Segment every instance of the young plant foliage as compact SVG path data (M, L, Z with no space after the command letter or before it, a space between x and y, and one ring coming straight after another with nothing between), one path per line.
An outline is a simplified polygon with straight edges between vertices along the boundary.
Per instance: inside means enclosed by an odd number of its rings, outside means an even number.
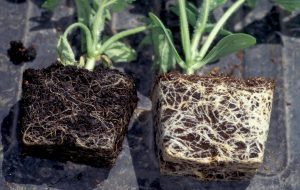
M284 9L291 12L296 10L300 8L300 1L298 0L269 0L272 2L277 4L283 8ZM254 8L256 6L257 2L257 0L247 0L247 5L251 7L252 8Z
M128 62L136 59L136 52L126 44L119 41L123 38L143 31L147 29L147 27L143 26L123 31L110 37L104 37L103 32L105 27L105 23L111 18L110 14L113 12L119 11L123 9L135 0L94 0L90 1L84 0L74 0L77 8L78 22L71 24L60 38L58 42L57 49L59 60L63 65L71 65L79 67L83 67L89 70L93 70L97 61L101 61L106 66L110 67L112 62L116 63L123 62ZM75 56L67 37L73 30L79 28L81 31L82 36L81 39L81 49L83 54L78 62L75 60ZM42 6L53 11L59 4L59 0L46 0Z
M194 5L183 0L178 0L178 4L170 9L179 16L180 29L182 48L184 55L184 60L179 54L175 47L170 30L167 29L159 18L152 13L148 14L153 25L152 32L152 36L165 35L159 39L165 39L163 40L158 40L154 37L152 38L155 49L156 63L157 61L161 72L166 72L173 68L174 68L174 60L183 70L186 74L192 74L206 64L214 61L229 54L248 48L256 43L256 39L250 35L241 33L235 34L222 28L230 17L246 0L238 0L234 2L219 20L217 23L210 23L208 18L211 11L226 3L226 0L203 0L202 5L198 10ZM225 36L213 47L211 47L214 41L218 35ZM193 27L194 31L190 37L189 25ZM166 56L165 52L168 52L168 56L172 56L173 58L162 59Z

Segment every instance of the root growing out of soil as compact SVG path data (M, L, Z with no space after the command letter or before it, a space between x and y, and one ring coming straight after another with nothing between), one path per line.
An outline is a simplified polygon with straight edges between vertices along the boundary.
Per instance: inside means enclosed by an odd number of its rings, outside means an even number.
M124 136L132 114L137 104L137 99L136 88L133 79L115 70L109 70L98 68L93 72L83 69L78 69L74 67L66 67L56 64L46 69L38 70L26 70L23 77L23 93L21 103L21 109L22 143L24 152L35 156L64 160L70 160L76 162L97 166L112 165L121 149Z

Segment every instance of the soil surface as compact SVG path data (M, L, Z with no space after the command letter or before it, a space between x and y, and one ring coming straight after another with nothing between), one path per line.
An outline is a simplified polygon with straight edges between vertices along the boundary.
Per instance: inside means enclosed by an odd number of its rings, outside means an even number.
M114 164L116 158L121 149L124 136L126 133L129 122L138 100L135 85L133 79L115 70L107 70L99 67L93 72L83 69L79 69L70 66L65 67L57 63L48 68L40 70L29 69L24 72L23 81L23 91L21 103L21 114L20 118L22 129L22 142L24 154L27 154L56 159L69 160L95 166L105 166Z
M18 65L24 62L29 62L34 60L36 56L36 50L34 46L29 46L28 48L24 47L23 43L20 41L11 41L10 43L10 47L7 51L7 53L9 57L11 62L17 65Z
M203 76L193 75L182 74L178 72L174 71L166 74L161 74L157 77L156 82L156 84L161 81L170 81L175 80L180 78L181 79L189 81L195 83L201 80L209 80L211 85L215 84L219 84L223 82L226 84L229 84L235 87L244 89L247 88L258 88L265 87L269 89L274 89L275 85L274 80L266 78L260 77L252 77L244 79L236 77L232 77L223 75L221 75L221 73L216 74L216 76L212 75L207 75ZM179 83L177 87L180 87Z

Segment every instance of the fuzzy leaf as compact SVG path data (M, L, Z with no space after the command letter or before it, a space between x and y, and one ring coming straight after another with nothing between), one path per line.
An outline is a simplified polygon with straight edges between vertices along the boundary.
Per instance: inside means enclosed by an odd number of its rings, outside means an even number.
M197 15L199 11L197 7L192 3L191 2L187 2L186 5L187 9L191 10L193 13Z
M99 8L100 4L101 6L102 1L100 0L101 1L97 0L93 0L91 6L91 15L92 17L95 16L96 13ZM111 14L109 9L106 9L104 15L105 13L105 18L108 20L112 19L111 18ZM109 6L108 8L110 8Z
M47 0L42 4L42 8L44 8L52 11L59 5L60 1L61 0Z
M274 0L272 1L278 4L282 7L288 11L290 11L291 12L296 10L300 8L300 1L298 0Z
M135 50L132 49L132 48L121 42L116 42L112 44L111 44L104 53L110 59L115 63L125 62L129 62L135 60L137 56Z
M97 0L93 0L92 3L92 7L95 12L97 11L100 5L101 1Z
M147 45L151 45L152 43L152 39L150 35L146 35L148 36L145 36L139 44L139 47L142 47Z
M169 30L167 29L159 18L152 13L149 13L149 16L151 20L153 25L160 28L163 32L168 42L173 55L177 62L181 67L184 67L183 62L183 61L177 51L173 42L173 40L170 34L169 35Z
M115 3L111 6L111 10L114 12L118 12L124 9L129 5L135 1L136 0L117 0L116 3Z
M90 20L91 11L91 7L89 2L85 0L75 0L77 11L78 22L80 22L86 25L87 26L89 26L90 23L89 18Z
M217 33L223 36L225 36L233 34L233 33L225 29L220 29L219 33ZM205 32L207 32L208 33L212 31L215 26L215 24L207 24L205 28Z
M250 35L242 33L238 33L236 34L232 34L225 37L217 43L217 44L205 57L202 61L202 63L203 65L210 62L213 62L220 58L230 54L247 48L251 46L256 44L256 39Z
M67 39L63 36L62 35L59 39L57 47L58 57L59 55L59 60L62 64L66 66L67 65L75 65L76 62L74 54L72 49Z
M176 63L176 62L169 43L167 38L162 29L158 27L156 27L151 30L151 36L153 44L154 49L155 61L156 65L159 67L160 71L160 72L165 73L174 68ZM171 35L171 31L168 30L169 35Z
M212 0L210 6L210 10L213 10L223 5L228 1L226 0Z

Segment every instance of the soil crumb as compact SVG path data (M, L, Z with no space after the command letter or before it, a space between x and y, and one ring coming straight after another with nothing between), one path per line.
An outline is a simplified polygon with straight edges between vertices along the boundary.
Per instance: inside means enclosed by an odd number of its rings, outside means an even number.
M36 57L36 50L34 46L30 46L27 48L25 47L21 41L11 41L10 43L10 47L7 51L7 54L13 64L18 65L25 62L29 62L33 61Z
M25 3L27 1L25 0L7 0L8 2L18 4Z

